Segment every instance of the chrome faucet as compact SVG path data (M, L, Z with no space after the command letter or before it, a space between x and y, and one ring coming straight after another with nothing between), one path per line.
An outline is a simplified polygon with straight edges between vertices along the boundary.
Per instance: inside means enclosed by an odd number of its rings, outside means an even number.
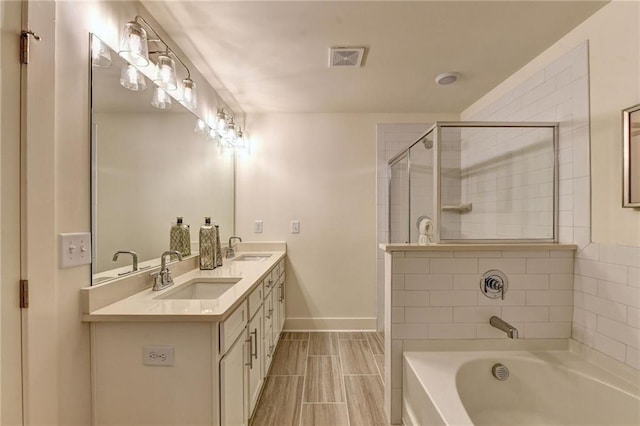
M151 274L154 279L154 284L152 290L157 291L162 290L174 284L171 272L166 263L167 256L176 255L181 262L182 256L180 252L176 251L165 251L161 256L161 268L159 272Z
M239 240L239 242L242 242L242 238L238 236L232 236L229 238L228 245L226 252L226 258L231 258L235 256L235 252L233 247L232 244L232 240L235 239Z
M492 316L490 319L490 325L500 330L505 332L509 338L514 339L518 339L518 330L510 324L500 318L496 316Z
M132 255L133 260L132 271L121 273L118 275L125 275L130 273L135 272L138 270L138 260L137 253L134 251L117 251L114 255L112 261L117 261L120 254L128 254Z

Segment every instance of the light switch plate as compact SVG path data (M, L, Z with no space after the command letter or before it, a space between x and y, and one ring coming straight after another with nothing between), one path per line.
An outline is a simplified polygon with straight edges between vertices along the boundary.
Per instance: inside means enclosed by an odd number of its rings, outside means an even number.
M91 263L91 233L64 233L59 235L60 249L60 268L67 268Z
M300 222L298 221L291 221L291 233L294 234L299 234L300 232Z
M263 231L263 221L261 220L256 220L254 223L254 233L262 233Z

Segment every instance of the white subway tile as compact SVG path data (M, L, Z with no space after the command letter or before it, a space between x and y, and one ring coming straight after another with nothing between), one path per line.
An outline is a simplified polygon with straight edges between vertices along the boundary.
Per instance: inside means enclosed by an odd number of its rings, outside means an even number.
M542 259L528 258L527 260L526 273L573 273L573 264L574 262L572 258L556 258Z
M425 291L392 291L392 306L396 307L415 306L429 306L429 292Z
M571 322L573 319L573 307L571 306L566 307L562 306L553 306L549 308L549 322Z
M576 253L572 250L551 250L550 253L550 257L555 258L574 258Z
M453 274L453 288L456 290L479 290L480 288L479 286L481 278L479 274Z
M626 362L626 349L627 349L625 345L617 341L599 333L595 333L594 348L622 362Z
M502 257L502 251L493 251L487 250L485 251L481 250L476 251L455 251L455 257L460 258L477 258L490 257L488 258Z
M407 307L405 310L405 321L408 323L420 322L421 323L449 323L453 322L453 307L426 307L422 308L414 307Z
M549 274L509 274L508 277L510 290L544 290L549 289Z
M549 279L549 286L551 289L566 290L573 290L574 280L574 274L550 274Z
M473 291L460 291L457 290L453 291L430 291L430 306L476 306L478 301L477 296L479 292Z
M629 326L625 324L600 316L597 321L597 332L615 340L633 347L637 349L640 348L640 330Z
M392 274L392 281L391 286L392 290L404 290L405 276L404 274Z
M447 258L442 258L440 259L431 259L431 271L434 273L473 273L478 272L478 259L474 258L455 258L451 259Z
M508 338L506 333L486 323L487 324L476 324L477 338L482 339L495 339ZM524 338L524 324L520 323L511 323L512 326L519 330L519 338Z
M626 364L638 370L640 370L640 351L631 347L627 346L626 349Z
M571 335L571 322L550 322L548 323L525 323L525 332L526 338L532 339L539 338L569 338Z
M574 292L574 307L578 307L590 312L621 322L626 322L627 314L627 306L584 293Z
M605 263L582 259L575 259L575 272L576 274L611 282L623 284L626 284L628 280L628 269L626 266L609 264Z
M573 306L573 291L565 290L528 290L526 293L526 302L527 306Z
M573 231L573 240L570 241L574 243L578 246L578 250L581 250L589 244L591 240L591 230L590 226L578 227L580 226L574 226Z
M523 258L488 258L484 259L479 259L478 270L483 273L489 270L496 269L500 270L505 273L522 273L526 272L527 259Z
M597 333L596 331L587 329L579 325L574 322L572 326L572 333L571 337L577 341L582 343L591 347L595 347L595 336Z
M574 275L574 290L577 291L594 295L598 294L597 293L597 281L596 279L580 275Z
M632 307L628 307L627 309L628 313L627 324L632 327L638 329L640 329L640 309L637 309Z
M585 125L573 129L573 166L574 178L578 178L589 177L590 173L590 167L589 154L590 150L589 143L589 125ZM574 195L575 193L575 186L574 188Z
M640 267L640 247L610 245L602 244L600 248L600 261L607 263L636 267Z
M393 339L413 340L418 339L425 339L429 338L429 332L427 324L421 323L401 323L399 324L392 324L392 333Z
M453 274L407 274L405 277L405 290L449 290L453 288Z
M394 257L393 262L393 272L396 273L416 274L425 273L429 273L430 268L429 265L430 260L423 258L401 258L395 259Z
M443 324L433 323L428 325L429 329L429 339L471 339L476 338L476 324Z
M596 243L590 243L585 247L577 252L576 258L598 261L600 257L600 245Z
M574 179L574 204L573 208L574 214L573 226L583 226L587 227L591 225L590 210L590 179L588 175L584 177L579 177ZM574 175L576 166L574 163Z
M508 322L549 322L549 307L503 307L502 309L501 318Z
M404 323L405 321L405 308L401 307L392 307L391 316L391 322L394 323Z
M640 288L612 283L604 281L598 281L598 289L597 296L609 300L637 308L640 307Z
M391 375L392 387L402 387L401 381L403 368L403 340L398 340L392 330L393 338L391 345Z
M491 316L500 316L500 307L455 307L453 310L453 322L458 323L472 323L470 322L481 323L488 322Z
M526 302L526 290L508 290L505 295L505 299L503 300L499 298L495 299L491 299L486 297L479 292L478 293L478 305L481 306L525 306Z
M629 267L628 270L628 284L635 287L640 287L640 268Z
M574 324L577 324L587 329L592 330L596 330L597 326L597 315L594 313L575 306L574 305L573 312L573 318Z

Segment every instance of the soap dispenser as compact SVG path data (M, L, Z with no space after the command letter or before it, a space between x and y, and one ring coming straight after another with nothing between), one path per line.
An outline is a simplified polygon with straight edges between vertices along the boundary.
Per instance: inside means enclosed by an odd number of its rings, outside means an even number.
M189 225L183 223L183 217L177 217L176 223L171 227L170 234L170 250L174 250L180 252L183 257L191 255L191 249L190 230Z
M216 267L215 258L215 229L211 224L211 217L205 217L205 224L200 227L199 236L199 264L201 270L211 270Z

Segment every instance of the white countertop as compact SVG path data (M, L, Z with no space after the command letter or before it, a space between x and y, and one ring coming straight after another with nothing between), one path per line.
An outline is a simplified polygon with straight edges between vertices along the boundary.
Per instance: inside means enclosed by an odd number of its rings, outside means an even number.
M112 321L220 321L227 317L249 294L267 274L269 270L285 257L286 251L274 250L239 251L236 256L251 254L272 255L265 260L249 261L238 261L224 259L224 265L213 270L202 270L196 269L174 277L174 285L160 291L154 291L148 288L99 309L83 313L83 321L91 322ZM223 278L239 279L239 281L217 299L209 300L161 299L166 293L175 291L179 287L194 278ZM92 290L88 287L87 292Z

